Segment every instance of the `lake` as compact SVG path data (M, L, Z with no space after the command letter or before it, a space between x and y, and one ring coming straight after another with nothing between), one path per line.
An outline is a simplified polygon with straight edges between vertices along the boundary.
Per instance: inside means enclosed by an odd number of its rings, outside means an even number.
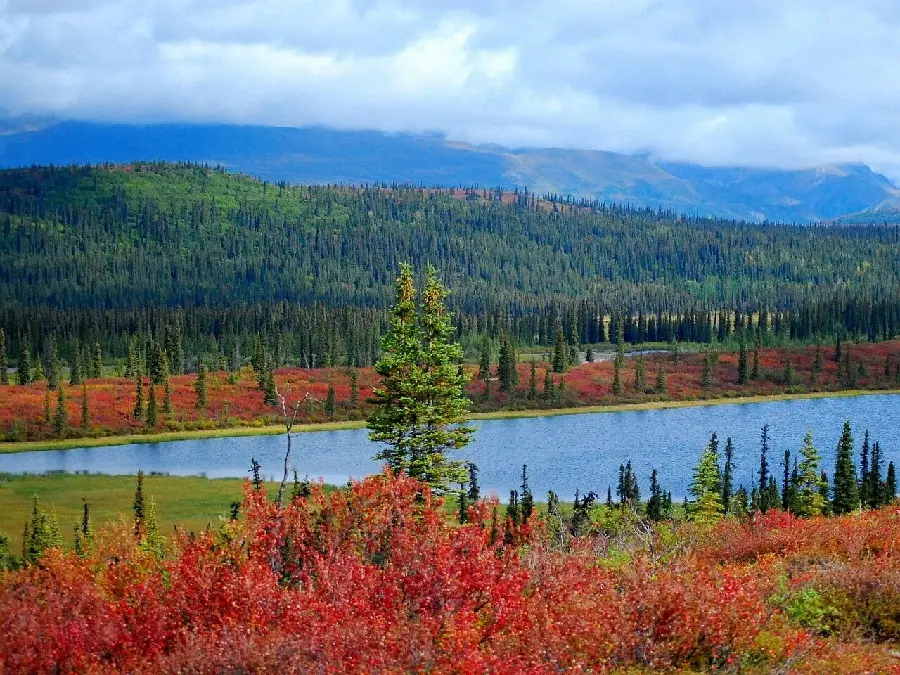
M706 406L657 410L596 413L480 421L472 443L456 457L477 463L483 492L504 496L519 484L522 464L528 463L531 489L541 501L549 489L570 500L576 489L593 490L604 496L608 485L615 491L619 465L630 459L641 481L642 495L646 496L650 470L657 468L663 486L678 500L686 494L694 467L713 430L719 434L721 452L729 435L735 442L735 484L752 485L758 465L760 428L770 424L770 469L780 478L784 449L799 449L806 430L811 429L830 477L833 471L834 450L845 419L851 420L858 453L865 429L880 443L886 458L900 464L900 394L876 395ZM283 435L240 437L35 452L0 455L0 472L82 471L125 475L139 471L215 477L247 476L252 456L261 463L265 477L278 477L286 442ZM365 429L303 433L295 436L293 460L300 474L338 484L379 471L379 464L371 458L378 447L369 441Z

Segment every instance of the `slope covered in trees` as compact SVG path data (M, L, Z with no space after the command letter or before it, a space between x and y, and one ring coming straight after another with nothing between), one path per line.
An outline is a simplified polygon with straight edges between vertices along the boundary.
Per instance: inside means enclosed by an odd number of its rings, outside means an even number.
M186 165L135 164L101 168L35 168L0 172L0 324L5 328L9 350L18 350L23 339L37 349L48 334L102 343L105 353L122 355L130 332L159 333L169 324L180 324L194 344L206 335L300 334L308 344L338 334L357 352L355 362L372 363L399 264L409 261L417 271L433 263L452 292L449 302L463 331L510 332L519 343L551 342L560 322L571 343L603 341L604 315L662 315L651 321L651 339L695 339L693 323L715 324L709 312L781 311L793 338L844 332L876 338L892 337L900 326L900 228L800 227L675 217L670 214L585 203L534 199L534 195L471 190L439 191L392 187L354 188L277 186L208 168ZM687 335L679 324L690 314Z

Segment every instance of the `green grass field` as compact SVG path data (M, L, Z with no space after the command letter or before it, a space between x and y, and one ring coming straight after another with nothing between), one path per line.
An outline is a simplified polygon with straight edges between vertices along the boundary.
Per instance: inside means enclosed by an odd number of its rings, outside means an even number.
M20 551L22 531L31 514L33 496L37 495L43 505L56 513L65 542L72 543L74 523L80 518L83 498L89 502L94 527L121 520L131 523L131 510L136 484L136 476L115 476L79 474L50 473L42 475L20 475L0 474L0 531L9 535L15 552ZM216 479L154 475L145 475L145 499L153 498L156 504L160 526L164 533L172 534L174 523L189 530L198 531L209 525L217 526L221 518L228 515L231 502L242 499L242 479ZM277 492L277 483L266 483L267 491L273 497Z

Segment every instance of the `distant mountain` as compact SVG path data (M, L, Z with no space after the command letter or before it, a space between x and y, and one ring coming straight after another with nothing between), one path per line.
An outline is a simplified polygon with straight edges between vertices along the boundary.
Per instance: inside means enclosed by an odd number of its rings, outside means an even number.
M714 168L682 163L656 162L645 158L600 151L552 149L510 149L497 146L475 146L454 142L435 134L391 134L373 131L340 131L323 128L288 128L224 125L127 125L21 119L0 124L0 167L28 166L34 164L76 164L154 160L207 162L268 180L295 183L373 184L398 182L436 186L484 186L525 187L539 195L551 193L672 210L683 213L756 221L767 220L806 223L852 216L852 222L871 222L867 216L900 208L900 190L885 177L860 164L846 164L791 171L748 168Z

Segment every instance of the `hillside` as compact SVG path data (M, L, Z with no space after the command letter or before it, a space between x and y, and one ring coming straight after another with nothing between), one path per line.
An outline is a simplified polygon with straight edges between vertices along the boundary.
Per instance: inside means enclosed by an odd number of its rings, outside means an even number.
M18 167L42 164L126 163L136 160L190 161L224 165L233 171L294 184L339 184L406 183L430 186L525 187L539 195L557 194L608 202L674 210L679 213L755 221L763 220L806 223L837 218L881 207L900 206L900 190L886 178L861 165L841 165L790 171L749 168L712 168L598 151L549 149L514 149L452 142L440 135L387 134L374 131L340 131L322 128L287 128L215 125L135 125L76 122L51 123L45 120L20 120L0 128L0 167Z
M184 306L216 307L282 300L338 306L387 307L392 296L392 283L400 261L410 261L420 269L429 262L438 266L454 293L453 306L468 313L538 311L549 303L574 298L602 298L607 306L629 306L646 311L684 311L695 307L794 306L802 300L860 293L879 298L897 292L900 263L900 233L895 227L845 228L807 228L674 218L665 214L543 202L524 195L488 193L310 187L285 188L202 167L140 164L121 167L66 169L42 168L0 171L0 306L78 309Z

